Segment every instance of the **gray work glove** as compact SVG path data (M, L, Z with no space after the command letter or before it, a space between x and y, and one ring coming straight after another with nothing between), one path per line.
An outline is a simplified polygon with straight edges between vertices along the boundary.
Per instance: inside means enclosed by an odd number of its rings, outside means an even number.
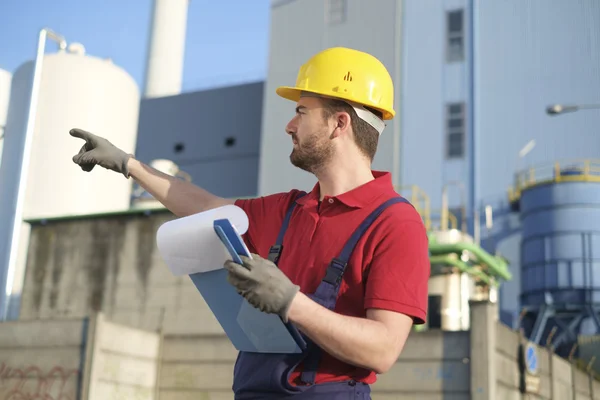
M252 253L252 259L242 256L243 265L238 264L233 261L229 260L225 262L224 266L229 272L227 279L229 283L235 287L238 293L244 297L251 305L265 313L278 314L284 322L288 321L287 314L292 301L296 294L299 290L299 286L292 283L286 276L275 264L268 260L264 259L258 255Z
M74 137L84 139L86 142L79 151L73 158L73 162L79 165L83 171L89 172L93 169L95 165L99 165L104 168L121 173L127 178L129 178L129 173L127 165L129 158L133 157L115 146L106 139L93 134L81 129L71 129L69 133Z

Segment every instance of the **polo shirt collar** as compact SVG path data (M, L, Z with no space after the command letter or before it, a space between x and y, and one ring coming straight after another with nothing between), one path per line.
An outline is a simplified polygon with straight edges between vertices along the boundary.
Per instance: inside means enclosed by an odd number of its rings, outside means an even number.
M390 172L378 171L373 170L372 172L374 179L354 189L334 197L333 198L349 207L362 208L369 205L384 192L389 191L393 186ZM318 203L320 196L320 185L317 181L311 192L296 201L298 204L303 206L313 203Z

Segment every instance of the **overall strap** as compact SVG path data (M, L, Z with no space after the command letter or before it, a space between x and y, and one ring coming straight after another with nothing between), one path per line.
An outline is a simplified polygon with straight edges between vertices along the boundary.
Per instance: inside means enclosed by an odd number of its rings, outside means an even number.
M275 244L271 246L268 256L268 260L276 264L277 265L279 259L283 248L283 242L285 234L289 225L292 213L295 208L297 204L297 200L307 194L302 191L290 205L287 211L283 222L281 227Z
M371 225L386 208L393 204L400 203L408 203L408 201L401 197L395 197L382 204L369 215L354 232L345 245L342 251L338 257L333 259L327 269L323 282L335 287L336 295L339 290L340 284L351 255L357 243ZM335 304L335 298L331 306L332 311ZM322 299L325 300L332 300L330 299Z
M391 205L398 203L410 203L402 197L398 196L390 199L383 203L368 216L358 227L346 243L339 256L333 259L328 267L325 275L314 294L310 297L315 301L327 308L333 311L335 307L343 275L345 271L351 255L357 243L380 214ZM304 363L304 367L301 376L301 380L308 384L314 384L317 370L321 355L321 349L312 342L308 344L310 351Z

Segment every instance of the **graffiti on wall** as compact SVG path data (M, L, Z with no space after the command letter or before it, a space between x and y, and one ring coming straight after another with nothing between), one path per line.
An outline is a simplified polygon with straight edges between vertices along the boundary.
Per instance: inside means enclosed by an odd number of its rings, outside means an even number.
M5 400L76 400L76 394L77 382L79 371L76 369L69 369L57 366L45 371L34 365L24 368L12 368L4 363L0 363L0 399Z

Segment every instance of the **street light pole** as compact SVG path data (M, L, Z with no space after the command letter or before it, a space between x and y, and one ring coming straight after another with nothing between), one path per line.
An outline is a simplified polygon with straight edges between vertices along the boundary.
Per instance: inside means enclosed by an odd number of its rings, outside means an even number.
M6 320L8 316L8 305L12 290L21 230L26 187L30 155L33 138L43 67L47 39L57 42L61 51L67 49L67 43L64 37L45 27L39 31L35 60L33 66L33 73L27 107L27 118L25 130L22 134L23 138L20 150L22 150L20 168L15 171L8 171L0 175L0 179L10 176L7 180L12 187L1 186L4 192L0 194L0 203L6 211L2 210L3 219L0 220L2 228L0 234L0 321ZM13 176L18 176L14 180Z
M547 107L546 110L547 114L552 116L571 112L575 112L584 109L600 109L600 104L577 104L569 105L555 104Z

